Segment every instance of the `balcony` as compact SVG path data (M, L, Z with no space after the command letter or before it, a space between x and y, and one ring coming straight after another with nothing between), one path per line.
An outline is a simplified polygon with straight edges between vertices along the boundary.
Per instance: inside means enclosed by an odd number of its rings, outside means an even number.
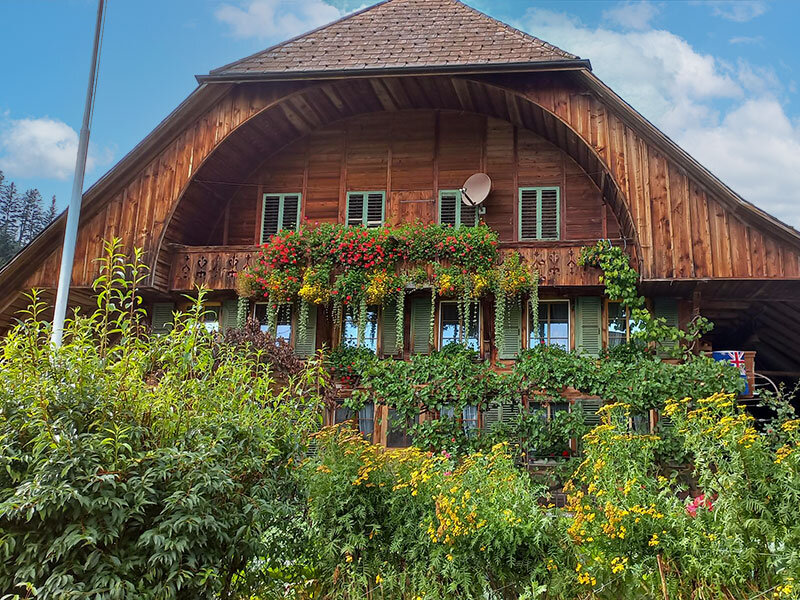
M172 254L169 287L170 291L192 291L196 286L203 285L212 290L234 290L236 286L236 276L239 271L254 263L258 256L259 247L255 245L237 246L191 246L175 245L171 247ZM586 269L577 265L582 245L557 245L550 243L540 246L503 244L501 254L514 250L518 251L528 263L539 271L542 285L558 287L579 286L599 286L599 271L592 269Z

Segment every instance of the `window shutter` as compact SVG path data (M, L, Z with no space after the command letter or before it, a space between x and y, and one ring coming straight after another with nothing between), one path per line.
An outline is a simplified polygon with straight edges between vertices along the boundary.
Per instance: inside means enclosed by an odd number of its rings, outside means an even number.
M601 424L601 418L598 412L602 404L602 400L588 398L579 400L579 401L583 411L583 419L584 425L593 428Z
M545 188L540 191L541 196L540 213L540 226L539 239L543 239L554 240L559 239L560 235L559 219L560 213L559 188Z
M602 348L601 337L601 299L598 297L578 297L576 305L576 327L575 331L576 343L576 347L581 351L591 356L595 357L599 356Z
M309 312L308 321L304 338L301 342L299 332L295 332L295 346L294 351L296 355L302 358L307 358L313 355L316 349L317 310L317 305L310 305Z
M536 189L521 189L519 193L519 216L520 220L519 239L537 239L537 212L538 194Z
M384 219L384 202L385 196L383 192L374 192L367 195L367 201L366 220L365 225L368 227L379 227L383 225Z
M521 308L517 303L508 308L503 330L500 339L500 343L498 349L498 358L503 359L515 359L521 348Z
M430 351L430 319L432 308L432 304L430 298L416 298L412 301L411 314L411 327L412 349L412 354L428 354Z
M501 412L500 419L503 424L510 424L521 412L521 404L518 402L509 402L503 404L500 406Z
M658 318L663 318L668 326L678 328L679 326L678 304L676 299L672 298L655 298L653 302L654 315ZM658 348L658 355L662 357L668 356L670 352L678 344L675 342L668 341L659 343Z
M456 193L444 192L440 192L439 213L439 224L456 226L458 196Z
M461 202L460 211L460 226L473 227L478 224L478 206L470 206L466 205Z
M260 243L266 243L273 234L277 233L279 225L280 196L265 194L263 200L261 238Z
M397 315L397 307L396 303L390 303L382 308L382 314L381 347L383 356L392 356L398 353L396 329Z
M221 330L223 332L229 329L237 327L238 301L237 298L232 300L224 300L222 309Z
M493 405L486 409L483 414L483 429L488 430L492 428L494 424L500 422L500 418L501 410L499 405Z
M283 199L281 226L281 230L296 230L298 227L298 220L300 209L300 195L285 195Z
M357 226L363 224L364 200L364 194L358 193L350 193L347 197L347 226Z
M175 308L174 303L163 302L159 303L154 303L152 307L151 318L152 332L155 334L165 334L170 330L173 323L173 312Z
M659 411L658 420L658 424L661 430L670 430L674 428L674 424L670 416L666 415L663 411Z

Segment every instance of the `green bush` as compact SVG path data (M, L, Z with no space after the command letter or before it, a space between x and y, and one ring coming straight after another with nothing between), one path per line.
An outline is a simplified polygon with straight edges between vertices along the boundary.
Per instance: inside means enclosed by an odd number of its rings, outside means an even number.
M66 598L192 598L233 596L276 562L269 559L292 552L303 513L290 465L304 453L308 433L319 428L319 388L321 369L313 362L277 392L268 365L252 354L222 343L202 325L202 290L187 313L176 315L174 329L162 336L146 334L137 288L145 272L136 259L129 265L112 242L101 265L102 275L96 284L98 309L67 323L64 346L57 350L49 343L50 325L42 319L44 307L35 293L23 320L0 344L0 593L7 597Z

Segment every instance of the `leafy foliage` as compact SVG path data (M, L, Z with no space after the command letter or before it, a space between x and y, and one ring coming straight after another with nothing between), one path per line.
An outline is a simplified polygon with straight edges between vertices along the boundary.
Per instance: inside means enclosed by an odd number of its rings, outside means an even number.
M13 597L62 598L189 598L230 595L248 584L254 557L264 557L263 568L277 564L277 558L294 547L296 516L303 514L290 466L305 452L309 433L319 427L320 388L324 375L314 361L302 368L283 363L284 385L275 386L270 363L281 351L240 338L234 343L225 343L203 328L203 290L188 312L176 315L175 326L166 336L147 335L137 288L145 272L136 255L130 263L119 253L117 241L108 244L97 285L97 310L68 322L64 347L55 350L49 343L50 325L41 318L45 308L35 293L21 323L1 342L0 367L0 588Z

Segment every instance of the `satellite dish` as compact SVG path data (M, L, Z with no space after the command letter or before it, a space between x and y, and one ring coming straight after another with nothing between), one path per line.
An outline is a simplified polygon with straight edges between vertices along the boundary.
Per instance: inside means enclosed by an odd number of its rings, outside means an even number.
M481 204L487 197L491 189L491 181L488 175L484 173L477 173L470 176L466 181L461 189L462 195L462 201L465 205L474 207Z

